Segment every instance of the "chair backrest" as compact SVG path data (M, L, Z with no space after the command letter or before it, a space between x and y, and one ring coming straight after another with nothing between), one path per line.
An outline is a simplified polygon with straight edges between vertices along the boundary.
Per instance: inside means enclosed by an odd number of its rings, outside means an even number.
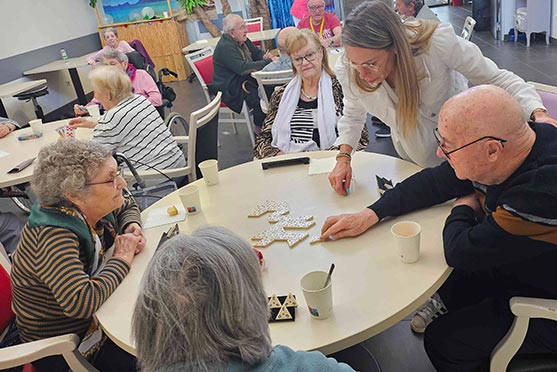
M258 18L253 18L244 20L245 24L247 27L247 31L248 33L261 31L263 30L263 18L261 17L256 17ZM252 43L257 46L261 46L261 42L257 41L256 41Z
M212 83L213 73L214 73L213 58L213 51L212 47L208 47L201 50L185 55L186 60L194 72L196 76L201 84L208 103L211 102L209 94L207 85Z
M283 71L273 71L269 72L263 71L256 71L251 74L253 78L255 78L258 84L260 96L268 107L270 98L269 91L271 95L275 87L288 83L293 77L293 70L285 70ZM266 87L271 89L267 90Z
M557 117L557 87L555 86L548 85L529 81L528 83L534 86L540 96L545 107L547 108L549 116L554 118Z
M190 115L189 130L188 153L188 166L192 166L192 178L189 180L197 180L197 168L196 153L198 145L197 142L199 138L199 133L200 129L212 121L218 115L221 102L222 92L218 91L213 100L209 104L202 108L191 113ZM214 146L216 149L218 139L214 138ZM207 146L211 144L203 144Z
M465 20L461 34L461 37L467 40L470 40L474 28L476 24L476 20L473 18L469 16L467 16Z

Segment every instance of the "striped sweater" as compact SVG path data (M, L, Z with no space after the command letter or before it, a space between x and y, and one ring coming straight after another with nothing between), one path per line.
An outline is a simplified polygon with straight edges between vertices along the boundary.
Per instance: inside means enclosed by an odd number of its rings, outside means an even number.
M146 98L140 95L134 95L125 99L106 112L93 131L93 140L111 147L115 151L123 153L137 169L151 169L147 166L160 170L182 167L186 165L184 156L156 109Z
M443 233L445 257L449 266L466 271L497 269L508 273L514 284L530 288L529 295L535 289L542 296L557 297L557 269L557 175L557 157L554 152L557 145L557 128L547 124L529 123L536 134L536 140L529 154L520 167L501 184L486 186L457 178L448 161L434 168L428 168L408 178L386 193L375 203L369 207L382 219L388 216L396 216L444 202L460 196L468 195L475 192L483 206L486 215L478 220L472 208L463 205L454 207L446 221ZM550 272L540 268L540 261L553 267Z
M13 264L11 277L13 297L12 305L22 340L26 342L69 333L75 333L82 337L90 323L92 316L122 281L131 267L124 260L117 258L108 259L104 267L91 277L85 271L87 259L85 249L80 245L78 236L69 229L53 226L44 226L30 227L29 222L23 229L20 243L13 257ZM116 232L132 222L140 222L139 208L127 200L123 207L113 212L116 219ZM95 229L104 246L112 244L110 236L99 223Z

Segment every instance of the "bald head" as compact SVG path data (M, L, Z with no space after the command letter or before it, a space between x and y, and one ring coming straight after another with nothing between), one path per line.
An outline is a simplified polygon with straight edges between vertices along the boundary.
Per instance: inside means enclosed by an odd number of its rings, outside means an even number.
M469 89L449 99L443 106L439 115L439 128L458 136L466 138L477 138L481 136L491 136L507 138L522 134L528 129L521 106L510 94L500 87L489 85L481 85Z
M295 27L289 26L291 27L287 27L280 30L277 36L277 45L280 51L284 51L285 49L286 41L291 32L298 29Z

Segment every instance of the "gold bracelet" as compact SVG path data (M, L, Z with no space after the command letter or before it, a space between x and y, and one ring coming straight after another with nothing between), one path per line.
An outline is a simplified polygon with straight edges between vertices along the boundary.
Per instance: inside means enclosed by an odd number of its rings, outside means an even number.
M538 108L533 110L530 116L530 121L535 121L535 114L538 112L545 112L543 113L548 114L548 111L544 108Z
M343 152L339 152L336 156L336 160L341 157L345 157L349 159L350 162L351 160L351 154L349 153Z

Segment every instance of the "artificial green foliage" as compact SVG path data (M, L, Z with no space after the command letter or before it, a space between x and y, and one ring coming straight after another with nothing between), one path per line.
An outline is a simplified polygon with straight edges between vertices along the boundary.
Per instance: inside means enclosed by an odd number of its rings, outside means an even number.
M188 15L193 13L194 8L199 6L203 6L207 5L206 1L204 0L178 0L178 1L182 7L186 10L186 12Z
M97 0L89 0L89 3L90 7L95 8L96 6Z

